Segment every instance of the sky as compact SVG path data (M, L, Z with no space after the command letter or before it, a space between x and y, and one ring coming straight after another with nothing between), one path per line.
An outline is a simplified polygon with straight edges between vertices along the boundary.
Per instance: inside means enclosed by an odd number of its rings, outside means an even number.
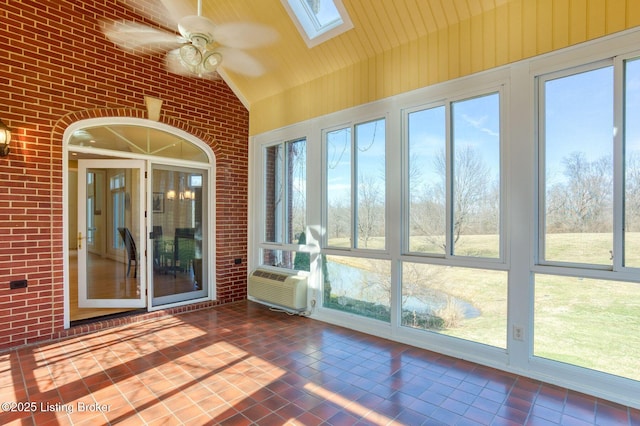
M614 76L613 65L545 81L545 105L546 166L549 174L548 184L563 180L564 159L573 152L582 151L590 162L613 152L613 140ZM455 148L472 147L479 153L496 179L499 175L499 156L500 132L499 93L494 93L452 103L452 137ZM437 182L440 178L434 166L434 159L445 149L446 138L445 106L438 106L409 114L408 127L411 167L417 169L422 182ZM348 200L351 186L351 148L352 130L347 128L329 133L327 157L328 169L328 192L330 198ZM357 151L359 174L366 173L382 177L384 153L384 121L380 120L377 125L373 122L362 124L356 127L354 138L359 143ZM627 62L625 86L626 126L626 151L640 151L640 59Z

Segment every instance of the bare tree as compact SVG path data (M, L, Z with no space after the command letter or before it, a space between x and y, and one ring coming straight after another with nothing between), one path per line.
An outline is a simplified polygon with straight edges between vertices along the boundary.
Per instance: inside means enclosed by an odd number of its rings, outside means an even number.
M481 213L485 210L488 199L488 192L491 182L491 171L477 151L470 146L467 146L461 149L456 150L452 175L453 179L453 204L454 214L453 233L454 243L458 241L461 235L468 231L471 223L479 218ZM471 232L478 232L477 229Z
M369 240L376 235L384 232L384 193L379 182L372 176L361 176L359 180L357 211L357 220L358 240L363 242L363 247L368 247Z
M625 228L627 231L636 232L640 230L640 152L634 151L628 153L625 168Z
M605 156L593 161L588 161L584 152L575 151L563 159L565 180L554 185L547 190L547 231L564 232L599 232L605 230L611 230L612 192L612 162L609 156Z

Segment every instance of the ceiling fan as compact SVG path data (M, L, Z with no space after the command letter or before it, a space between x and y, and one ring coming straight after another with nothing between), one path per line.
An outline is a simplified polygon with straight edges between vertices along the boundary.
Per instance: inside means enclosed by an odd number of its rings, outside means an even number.
M270 45L278 40L278 33L272 28L261 24L248 22L236 22L217 25L202 15L202 0L197 1L197 15L179 0L159 0L164 7L163 18L177 26L178 34L130 21L108 22L103 23L103 30L108 39L123 49L138 53L166 51L165 64L168 71L176 74L209 79L216 79L220 68L251 77L258 77L265 72L265 66L244 50ZM141 0L131 0L130 3L140 3L138 10L145 10L142 6Z

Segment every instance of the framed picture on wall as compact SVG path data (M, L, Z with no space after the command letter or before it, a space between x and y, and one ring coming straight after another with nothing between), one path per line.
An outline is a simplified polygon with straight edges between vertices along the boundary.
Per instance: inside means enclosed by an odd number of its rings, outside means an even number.
M162 192L153 192L152 201L152 209L153 213L164 213L164 193Z

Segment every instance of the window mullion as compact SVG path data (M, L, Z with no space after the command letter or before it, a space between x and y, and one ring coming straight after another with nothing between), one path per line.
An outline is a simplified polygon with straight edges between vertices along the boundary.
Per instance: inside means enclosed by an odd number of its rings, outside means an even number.
M445 139L445 179L446 183L445 196L446 233L445 238L446 243L445 257L448 258L452 257L454 253L453 248L454 239L453 235L454 231L454 222L453 217L454 213L453 202L453 175L454 153L452 140L453 124L451 111L453 102L447 101L445 111L445 126L446 130Z
M613 270L618 271L622 269L625 263L624 259L625 255L624 243L625 229L625 210L624 206L625 188L625 181L624 176L625 172L624 121L624 71L625 63L624 59L618 57L614 59L614 86L613 119L614 123L613 140L614 145L613 150L614 161L613 216L614 233L613 240Z
M358 165L357 148L356 131L355 126L351 125L351 138L350 140L351 156L351 209L352 213L351 218L351 242L350 247L351 249L358 248L358 192Z

